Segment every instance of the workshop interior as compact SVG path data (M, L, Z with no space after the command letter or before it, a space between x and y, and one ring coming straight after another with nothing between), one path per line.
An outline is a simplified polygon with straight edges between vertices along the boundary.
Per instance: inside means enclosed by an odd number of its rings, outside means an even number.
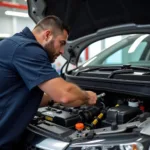
M32 30L35 25L44 17L50 15L56 15L63 21L70 26L70 32L67 43L65 47L65 53L57 58L52 65L63 79L76 84L84 90L93 90L97 95L97 100L96 104L91 106L85 105L78 107L67 107L61 104L54 102L53 100L49 102L48 106L39 108L36 114L27 127L22 142L24 150L150 150L150 11L150 3L146 0L141 1L139 0L107 0L103 1L97 0L0 0L0 40L7 38L20 31L27 26Z

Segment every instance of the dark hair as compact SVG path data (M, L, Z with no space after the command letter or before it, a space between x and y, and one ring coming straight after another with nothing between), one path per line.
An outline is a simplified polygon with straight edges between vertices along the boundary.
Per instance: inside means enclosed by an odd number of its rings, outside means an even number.
M69 27L63 23L61 19L53 15L49 15L51 16L48 16L43 19L39 22L37 24L35 27L35 28L39 27L43 29L43 30L46 29L51 28L49 27L60 29L61 31L66 30L69 35Z

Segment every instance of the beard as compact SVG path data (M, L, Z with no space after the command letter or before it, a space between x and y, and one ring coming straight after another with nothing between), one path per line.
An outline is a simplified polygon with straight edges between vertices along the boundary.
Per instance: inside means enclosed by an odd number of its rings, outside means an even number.
M48 55L50 61L52 64L55 60L55 59L60 55L55 52L56 51L54 47L54 43L55 41L53 38L52 40L44 45L44 49L45 49Z

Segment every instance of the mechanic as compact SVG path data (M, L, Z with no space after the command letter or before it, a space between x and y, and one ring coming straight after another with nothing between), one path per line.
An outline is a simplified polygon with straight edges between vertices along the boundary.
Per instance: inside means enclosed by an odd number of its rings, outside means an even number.
M51 65L59 55L64 53L64 48L69 32L68 28L62 22L58 17L54 16L48 16L42 20L34 27L33 31L30 31L27 27L21 32L16 34L9 38L5 39L0 42L0 84L1 82L0 91L0 149L13 149L13 144L18 141L19 137L29 123L32 119L36 112L40 104L43 106L47 105L50 99L51 99L66 106L79 106L85 104L91 105L95 104L97 98L95 93L91 91L85 91L81 89L76 85L68 82L59 76L55 69Z

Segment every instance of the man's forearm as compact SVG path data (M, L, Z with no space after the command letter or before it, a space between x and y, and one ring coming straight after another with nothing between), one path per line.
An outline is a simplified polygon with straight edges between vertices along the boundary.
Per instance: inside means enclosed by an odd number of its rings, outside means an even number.
M73 106L76 105L86 104L88 101L88 97L89 99L88 95L89 94L85 91L81 89L79 89L81 88L75 85L76 84L69 83L69 86L67 90L65 91L67 92L66 97L68 99L66 103L63 104L66 105L71 105L71 107L73 103Z
M71 106L71 107L84 104L95 104L96 94L92 92L86 92L76 85L72 83L70 83L66 81L61 78L55 78L57 79L48 80L48 81L43 83L39 85L39 88L50 96L54 102L63 104L64 105ZM41 105L42 106L46 105L48 104L48 100L50 100L50 98L42 100Z

